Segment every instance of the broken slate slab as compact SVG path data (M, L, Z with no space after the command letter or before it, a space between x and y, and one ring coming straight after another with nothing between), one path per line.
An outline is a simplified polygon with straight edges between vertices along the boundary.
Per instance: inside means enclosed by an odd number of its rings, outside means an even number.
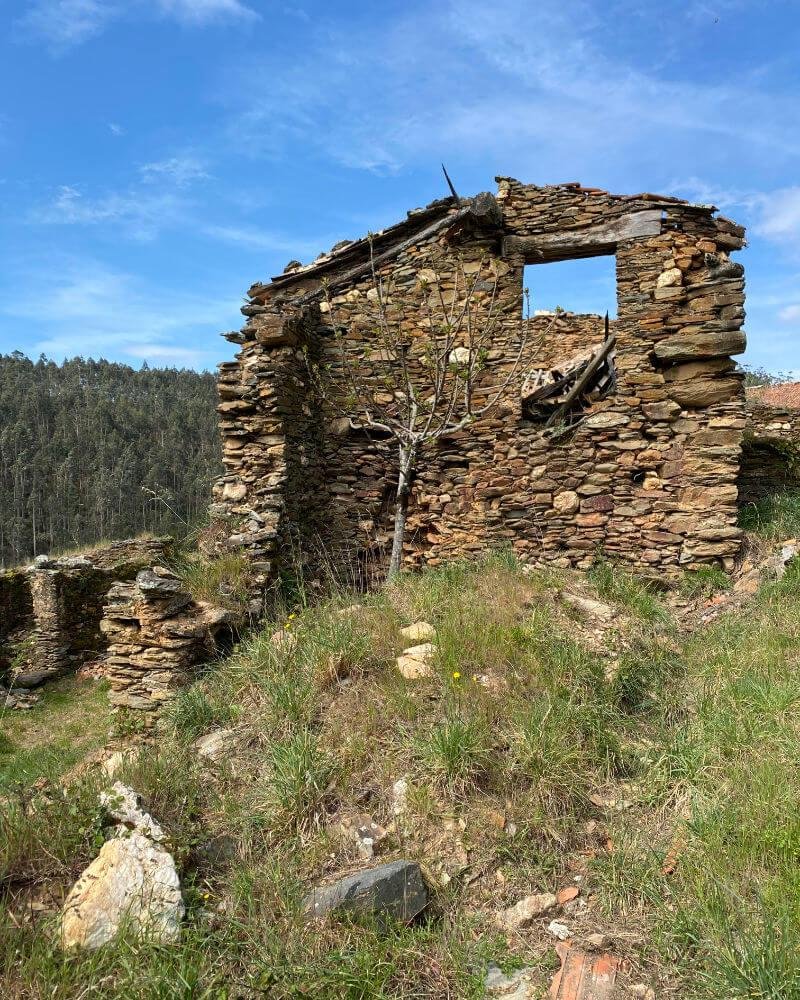
M371 914L379 918L390 917L403 922L409 922L426 907L429 901L429 894L418 863L405 860L400 860L355 873L330 885L316 888L304 900L304 910L311 918L322 918L332 913L350 913Z

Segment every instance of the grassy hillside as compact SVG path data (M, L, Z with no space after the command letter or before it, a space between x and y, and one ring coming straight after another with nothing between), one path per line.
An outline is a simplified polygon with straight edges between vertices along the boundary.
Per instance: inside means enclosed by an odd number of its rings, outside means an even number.
M362 601L343 593L313 604L303 597L177 700L160 743L130 760L123 775L169 832L182 875L189 913L181 944L163 948L127 941L94 955L63 957L50 941L58 896L97 851L100 823L92 774L31 808L7 802L0 819L0 874L4 888L0 929L0 993L12 997L479 998L489 961L510 970L530 965L546 990L557 963L546 918L521 931L500 930L495 914L531 893L577 887L580 895L560 913L578 945L592 933L608 935L610 951L627 959L620 996L632 985L649 984L659 998L800 998L800 602L800 565L746 605L701 628L697 607L723 580L713 574L687 579L682 593L666 599L603 563L586 579L523 571L512 559L497 556L478 565L457 564L403 579L395 588ZM306 924L299 907L309 887L365 866L346 822L367 815L387 830L375 862L407 857L421 861L436 902L415 926L379 927L361 920ZM421 618L435 625L437 653L432 677L411 682L400 676L393 661L405 644L398 629ZM228 754L213 764L197 755L196 739L220 727L231 729ZM564 592L610 604L610 620L564 599ZM26 922L23 903L46 884L47 903Z

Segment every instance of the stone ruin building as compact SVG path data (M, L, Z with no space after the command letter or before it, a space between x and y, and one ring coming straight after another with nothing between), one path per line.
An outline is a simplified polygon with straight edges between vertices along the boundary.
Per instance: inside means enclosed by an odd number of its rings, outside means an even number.
M380 391L387 359L376 349L368 317L375 294L373 266L405 305L397 321L413 334L425 321L407 302L422 301L433 286L454 297L458 274L488 273L499 316L476 393L503 386L499 404L478 421L428 445L412 485L404 558L407 566L436 563L508 546L528 563L586 569L601 553L640 572L668 576L713 563L732 570L741 546L739 506L780 490L800 490L800 384L743 390L743 374L732 359L745 348L743 267L729 256L744 245L744 230L706 206L649 194L619 196L573 184L538 188L500 177L497 194L437 201L369 239L341 243L306 267L294 262L269 284L251 287L242 331L225 335L241 347L235 361L220 364L219 390L225 473L216 485L206 548L246 552L259 593L300 561L313 573L341 567L360 583L372 566L382 573L387 566L397 477L396 443L327 412L309 369L309 357L341 366L343 355L368 373ZM153 724L163 703L233 641L242 615L195 599L170 569L170 539L137 539L100 546L82 556L38 559L25 569L0 571L0 684L10 688L5 697L94 663L102 664L115 710L135 710L146 727ZM617 319L568 312L523 317L525 265L599 255L616 256Z
M732 569L741 542L737 519L737 483L746 418L742 374L733 358L745 349L743 267L730 256L744 245L744 230L709 207L653 194L616 195L577 184L537 187L501 176L496 194L438 200L368 239L343 242L305 267L295 262L269 283L250 287L243 330L225 335L240 347L236 360L220 364L219 386L225 474L216 485L212 509L218 544L246 551L263 586L299 557L312 569L329 560L346 562L356 572L373 561L386 567L397 471L395 445L331 415L317 397L306 359L310 355L340 365L342 355L332 351L332 307L351 358L381 376L364 311L375 291L372 267L395 289L418 289L421 277L453 295L455 258L467 273L489 261L502 317L486 361L486 384L501 382L518 344L525 265L603 255L615 255L618 309L606 335L601 316L567 314L529 319L531 331L547 334L528 338L522 365L497 407L484 418L432 446L421 462L412 488L404 560L407 565L432 564L506 545L530 563L587 568L600 552L639 571L670 575L711 563ZM568 404L566 433L549 433L547 414ZM412 313L399 320L412 330L422 319Z

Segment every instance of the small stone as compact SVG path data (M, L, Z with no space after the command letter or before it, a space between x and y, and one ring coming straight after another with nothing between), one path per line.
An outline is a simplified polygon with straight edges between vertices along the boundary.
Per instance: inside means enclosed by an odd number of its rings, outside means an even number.
M557 904L557 897L551 893L543 893L528 896L521 900L513 906L498 914L497 918L499 925L508 930L515 930L527 927L536 919L553 909Z
M659 275L656 283L656 287L660 288L681 285L683 278L681 270L676 267L667 269Z
M408 809L408 797L409 783L406 778L402 778L394 782L392 789L392 812L394 816L399 817L405 814Z
M601 933L594 933L586 936L586 943L588 947L597 950L604 950L610 945L610 939L608 935Z
M350 875L330 885L316 888L306 897L304 908L309 917L322 918L332 913L351 912L371 914L377 917L388 916L404 922L410 921L426 907L429 901L427 889L418 863L405 860L400 860Z
M427 643L434 639L436 635L436 630L432 625L425 621L419 621L401 629L400 633L403 638L413 643Z
M194 745L199 757L203 758L213 763L228 755L231 751L234 731L228 728L216 730L199 738Z
M540 984L535 969L531 968L523 968L506 977L495 963L490 962L485 979L486 996L491 997L497 997L503 1000L538 1000L541 996Z
M574 608L587 617L599 619L603 621L610 621L615 615L614 609L605 603L568 592L563 592L561 596L564 602Z
M580 506L580 499L577 493L573 491L563 491L554 495L553 500L553 509L559 513L566 515L576 513Z
M562 941L569 939L572 935L571 930L566 925L555 920L553 920L548 924L547 931Z
M132 756L131 750L118 750L111 753L100 765L102 771L109 779L114 780L118 777L124 767L130 760Z

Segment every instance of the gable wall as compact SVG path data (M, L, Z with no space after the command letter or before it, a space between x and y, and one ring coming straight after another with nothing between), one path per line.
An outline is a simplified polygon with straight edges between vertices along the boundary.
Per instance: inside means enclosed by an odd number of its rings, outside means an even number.
M522 369L498 406L473 426L432 445L420 465L410 504L406 558L408 564L434 563L506 544L527 560L586 567L600 550L637 568L671 571L715 560L729 566L739 547L735 484L744 417L741 382L726 354L736 349L743 317L741 268L731 268L727 253L742 245L742 230L705 212L667 201L655 205L662 213L661 233L617 245L618 319L611 324L617 336L618 392L594 405L586 420L568 436L552 442L520 414L519 389L526 368L544 367L602 339L600 317L562 317L540 338L546 319L533 320ZM348 431L313 398L302 348L336 365L339 354L331 352L330 315L298 299L316 286L312 275L287 290L260 287L250 307L238 361L222 366L220 385L226 475L217 485L213 514L227 525L227 544L248 548L266 583L286 561L303 558L319 565L321 551L355 575L374 559L384 567L397 463L389 443ZM486 260L497 276L497 296L504 315L487 360L486 385L498 384L514 362L519 335L524 258L503 238L579 230L655 206L650 198L623 199L570 187L536 188L501 179L497 198L503 214L502 231L479 236L459 230L410 247L381 268L382 278L408 290L400 299L419 294L418 271L438 272L446 291L455 279L449 271L455 249L468 269ZM373 278L364 275L334 290L335 321L345 327L347 351L381 375L365 316ZM413 330L421 315L402 319Z

